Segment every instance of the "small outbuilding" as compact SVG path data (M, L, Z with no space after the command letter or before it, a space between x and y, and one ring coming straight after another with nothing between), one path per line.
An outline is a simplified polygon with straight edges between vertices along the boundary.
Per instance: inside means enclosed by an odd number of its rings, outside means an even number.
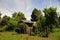
M31 35L31 32L33 28L32 25L33 27L34 22L27 20L21 20L20 22L19 20L19 25L21 25L26 24L25 30L22 29L21 28L21 26L19 26L20 28L20 30L24 30L23 31L23 32L29 35ZM20 31L20 32L21 32L21 31Z

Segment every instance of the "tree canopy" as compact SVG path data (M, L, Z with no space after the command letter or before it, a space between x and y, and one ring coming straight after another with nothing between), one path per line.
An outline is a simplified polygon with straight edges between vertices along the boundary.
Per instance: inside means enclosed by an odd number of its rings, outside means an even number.
M32 12L31 17L32 22L33 21L37 21L38 20L41 15L42 17L41 12L41 11L35 8L34 9Z

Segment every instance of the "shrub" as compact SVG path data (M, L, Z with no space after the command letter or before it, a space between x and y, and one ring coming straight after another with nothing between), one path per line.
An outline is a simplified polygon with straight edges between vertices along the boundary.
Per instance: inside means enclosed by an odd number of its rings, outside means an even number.
M26 31L25 32L26 28L26 25L23 23L22 25L18 25L18 26L15 30L15 32L19 33L23 33L23 35Z
M15 31L15 32L20 33L20 29L18 27Z
M13 20L15 19L10 19L7 24L8 26L6 30L8 31L12 31L15 30L18 24L18 21Z
M6 31L6 29L8 26L6 24L5 26L3 26L0 28L0 32Z

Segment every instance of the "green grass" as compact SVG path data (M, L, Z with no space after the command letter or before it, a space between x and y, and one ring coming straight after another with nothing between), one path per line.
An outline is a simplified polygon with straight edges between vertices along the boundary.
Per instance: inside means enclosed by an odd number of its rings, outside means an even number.
M50 33L49 37L50 37L54 40L60 40L60 28L55 28L53 33Z
M60 40L60 28L56 28L55 30L54 28L54 32L49 34L49 37L47 38L43 38L39 36L30 36L26 34L18 34L15 32L0 32L0 40Z
M18 34L14 32L0 32L0 40L43 40L47 39L48 40L48 38L44 38L37 36L30 36L26 34Z

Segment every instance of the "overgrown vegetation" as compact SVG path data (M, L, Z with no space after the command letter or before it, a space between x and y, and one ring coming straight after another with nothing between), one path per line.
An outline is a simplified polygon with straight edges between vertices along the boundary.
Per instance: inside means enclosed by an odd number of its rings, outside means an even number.
M44 10L40 11L42 10L39 10L35 8L32 12L31 17L31 21L35 22L34 21L36 22L34 26L33 24L33 28L31 32L33 36L34 35L45 37L48 37L51 32L55 32L53 30L54 28L58 28L60 23L60 17L58 17L57 13L58 15L57 8L49 7L51 8L44 8ZM7 31L15 31L15 29L19 26L18 23L20 20L26 20L26 19L23 13L21 12L14 12L12 15L12 17L6 16L8 15L3 16L3 18L1 18L2 13L0 13L0 32ZM44 12L44 14L43 16L42 11ZM23 28L24 28L24 27L23 26ZM22 30L23 30L23 29L22 28Z

